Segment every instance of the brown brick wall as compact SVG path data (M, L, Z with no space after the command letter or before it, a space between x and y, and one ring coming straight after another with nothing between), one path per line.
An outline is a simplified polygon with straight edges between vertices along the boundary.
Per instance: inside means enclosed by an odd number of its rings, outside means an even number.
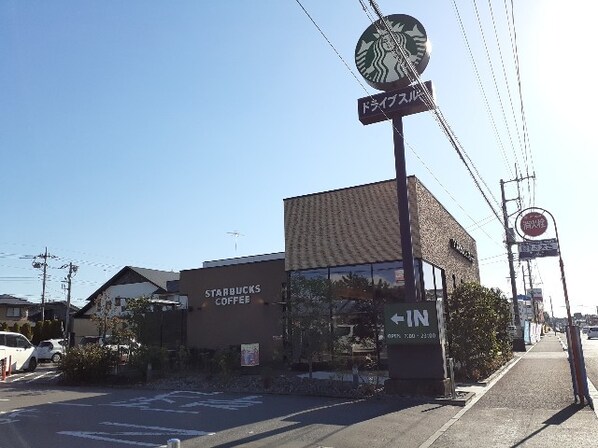
M479 268L478 264L476 242L423 185L418 179L416 184L417 194L417 204L419 211L419 224L421 231L420 235L422 258L444 269L446 274L448 291L453 289L452 275L454 274L458 284L462 281L474 281L479 282ZM476 257L472 263L452 247L450 243L451 238L457 241L468 251Z
M394 179L371 184L286 199L284 203L285 243L285 267L287 271L395 260L402 259L397 204L396 185ZM449 292L452 288L452 274L458 281L480 281L477 260L472 263L451 247L449 240L453 238L471 253L476 254L476 242L423 185L417 178L411 175L408 179L413 249L415 258L422 258L446 270Z
M295 270L401 259L401 254L396 187L394 179L377 183L286 199L284 205L286 270ZM417 208L415 204L415 178L410 178L409 183L411 210L412 233L415 257L420 257L419 234L417 224Z

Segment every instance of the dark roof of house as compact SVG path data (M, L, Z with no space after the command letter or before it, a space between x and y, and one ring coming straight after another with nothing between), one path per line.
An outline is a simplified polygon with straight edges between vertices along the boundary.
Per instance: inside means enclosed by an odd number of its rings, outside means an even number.
M178 272L168 271L163 271L129 266L130 269L133 270L157 286L165 291L168 291L168 282L176 280L179 280L180 275Z
M33 306L37 304L28 301L24 299L15 297L7 294L3 294L1 295L0 296L0 305L21 306Z
M147 281L157 287L153 294L163 294L167 292L177 292L172 290L172 281L178 281L180 276L179 272L168 271L164 271L128 266L126 266L117 273L97 290L87 298L88 303L76 313L77 317L85 314L93 305L93 300L103 291L115 284L121 284L138 283ZM134 279L138 281L127 281L122 279ZM176 282L173 284L179 286Z

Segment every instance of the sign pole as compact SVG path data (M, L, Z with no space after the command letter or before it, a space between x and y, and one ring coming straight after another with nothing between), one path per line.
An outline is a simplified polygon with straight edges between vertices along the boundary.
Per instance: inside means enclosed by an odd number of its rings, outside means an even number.
M570 356L569 361L573 383L574 395L579 398L580 404L584 405L584 398L590 400L585 365L585 361L581 345L579 334L579 328L575 326L571 314L570 305L565 274L564 264L560 247L560 241L557 223L553 215L547 210L536 207L531 207L520 212L520 226L523 233L522 238L535 237L542 235L548 227L548 223L543 214L544 212L551 218L554 228L562 285L566 308L568 325L567 326L567 332L568 348ZM547 255L554 256L552 251ZM541 242L546 242L551 240L544 240Z
M405 151L402 116L396 116L392 118L396 180L401 247L402 259L405 282L405 302L417 302L418 300L416 293L415 271L412 240L408 194L408 181L406 171Z
M402 263L404 279L404 296L385 306L385 337L387 341L389 379L385 381L385 391L391 394L450 395L450 381L447 377L444 348L443 313L441 301L425 302L417 285L411 228L402 117L434 109L433 89L430 81L415 83L414 78L423 72L429 60L430 46L423 25L412 17L402 14L395 14L383 18L377 10L380 19L367 28L358 41L355 52L355 61L358 70L369 85L384 92L358 99L358 118L363 125L392 120L396 178L397 202Z

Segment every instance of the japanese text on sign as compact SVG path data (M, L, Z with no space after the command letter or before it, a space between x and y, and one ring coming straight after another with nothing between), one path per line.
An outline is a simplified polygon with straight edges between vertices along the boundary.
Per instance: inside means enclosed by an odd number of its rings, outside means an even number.
M391 109L395 106L395 102L398 105L408 104L414 101L416 101L423 97L423 92L419 90L411 90L410 92L402 93L395 93L389 96L384 96L381 100L377 98L372 97L371 101L364 101L361 105L363 114L367 113L368 111L375 112L379 110L384 110Z
M398 90L383 93L358 99L358 112L359 120L364 124L370 124L390 119L396 116L405 116L434 109L434 96L432 82L426 81L423 86L412 86Z
M520 226L521 229L526 236L536 237L542 234L547 230L548 226L548 221L542 214L533 212L527 214L521 219Z

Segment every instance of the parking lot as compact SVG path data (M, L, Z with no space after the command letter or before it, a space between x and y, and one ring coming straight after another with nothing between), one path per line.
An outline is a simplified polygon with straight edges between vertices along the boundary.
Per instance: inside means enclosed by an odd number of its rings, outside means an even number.
M61 375L61 373L57 371L56 364L49 362L44 363L40 363L34 372L15 372L8 376L3 381L0 377L0 383L10 384L13 383L25 383L30 384L34 383L39 384L54 384L58 382Z

